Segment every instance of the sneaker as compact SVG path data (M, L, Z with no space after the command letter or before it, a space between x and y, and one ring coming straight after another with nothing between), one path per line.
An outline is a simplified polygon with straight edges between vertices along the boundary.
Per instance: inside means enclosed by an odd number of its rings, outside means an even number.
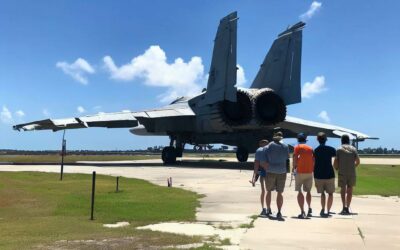
M305 219L306 217L304 210L303 212L302 210L301 214L298 215L298 218L301 219Z
M320 217L324 218L328 218L330 216L328 211L328 213L325 213L325 212L323 208L320 212Z
M277 219L282 219L282 215L281 212L278 212L276 216Z
M347 215L351 215L351 214L348 207L344 208L346 209L346 213Z
M267 208L267 216L273 215L272 214L272 212L270 208Z
M312 210L310 207L308 210L307 217L312 217Z
M349 208L343 207L342 212L341 210L340 215L349 215L348 209Z
M264 208L263 208L260 214L260 216L264 217L267 216L267 210Z

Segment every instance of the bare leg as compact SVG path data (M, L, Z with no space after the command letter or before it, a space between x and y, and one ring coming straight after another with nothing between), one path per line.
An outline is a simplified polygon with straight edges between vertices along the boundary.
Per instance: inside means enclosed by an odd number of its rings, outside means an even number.
M265 208L264 204L265 198L265 190L262 190L261 192L260 199L261 205L263 209Z
M353 187L347 186L347 191L346 204L347 206L345 207L349 208L350 206L350 205L352 198Z
M309 192L307 192L306 196L306 200L309 208L311 208L311 193Z
M265 189L265 177L260 177L261 191L260 199L261 205L263 209L265 208L264 203L265 200L266 202L265 196L265 192L266 194Z
M345 203L346 199L345 197L346 193L346 187L341 187L341 198L343 206L344 207L346 207L346 201Z
M324 190L321 194L321 206L322 210L325 210L325 203L326 199ZM329 204L329 199L328 202ZM329 208L328 209L329 211Z
M304 196L302 192L300 191L299 190L297 197L297 199L299 206L301 210L301 212L304 212Z
M278 212L280 212L283 204L283 197L282 192L278 192L277 194L276 203L277 201Z
M266 200L266 204L268 209L270 209L271 205L271 191L267 191Z
M329 193L328 196L329 194L328 198L327 207L328 214L329 213L333 203L333 193Z

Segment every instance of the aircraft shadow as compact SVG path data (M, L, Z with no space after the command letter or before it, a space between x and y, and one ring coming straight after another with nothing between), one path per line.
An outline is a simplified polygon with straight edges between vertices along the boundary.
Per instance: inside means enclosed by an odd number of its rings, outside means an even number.
M178 161L174 164L164 164L161 162L133 162L125 163L127 162L119 163L112 163L106 162L102 163L98 162L93 163L89 162L81 163L67 163L63 165L67 166L85 166L108 167L174 167L181 168L218 169L225 169L248 170L253 170L253 162L243 162L245 163L237 162L226 161L206 160L181 160L183 161ZM48 163L45 162L41 163L11 163L11 165L60 165L60 163Z

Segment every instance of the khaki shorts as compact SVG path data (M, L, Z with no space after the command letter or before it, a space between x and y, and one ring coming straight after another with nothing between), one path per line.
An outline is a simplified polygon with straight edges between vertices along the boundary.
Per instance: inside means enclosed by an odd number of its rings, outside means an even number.
M303 191L306 192L310 192L312 187L313 179L313 174L311 173L297 173L295 177L295 191L301 191L301 187L303 186Z
M347 175L339 174L338 177L338 186L341 187L346 187L346 186L350 187L354 187L356 184L356 176L354 175Z
M317 189L317 192L320 193L326 192L330 194L335 192L335 178L330 178L332 179L315 179L315 185Z
M267 173L266 180L266 187L267 191L271 191L275 190L278 192L283 192L284 190L286 179L286 173L280 174L271 173Z

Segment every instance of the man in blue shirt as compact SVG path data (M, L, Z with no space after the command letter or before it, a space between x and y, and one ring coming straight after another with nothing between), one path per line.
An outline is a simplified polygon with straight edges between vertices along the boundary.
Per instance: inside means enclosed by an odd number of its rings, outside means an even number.
M321 194L321 208L320 217L328 217L333 201L333 194L335 190L335 175L332 164L332 160L336 155L336 150L332 147L325 145L327 138L326 134L322 132L317 134L317 139L320 144L314 151L315 163L314 167L314 171L315 185L317 189L317 192ZM326 199L325 192L329 193L328 194L328 199L326 204ZM325 214L325 207L327 212Z
M264 205L265 197L265 187L266 173L264 169L260 164L260 162L265 161L265 159L264 148L267 146L268 142L267 140L260 140L259 143L259 148L257 149L255 154L254 169L253 177L251 182L254 186L256 181L259 175L261 187L260 203L261 201L262 210L260 216L267 216L270 211L271 211L269 206L267 206L268 210L266 209Z
M277 216L276 214L277 219L282 220L281 210L283 203L283 193L286 180L287 168L287 163L289 159L289 150L287 145L282 142L283 136L282 132L276 132L273 137L273 141L264 149L265 155L266 156L265 161L262 161L261 164L266 170L266 184L267 194L266 199L267 207L270 207L271 201L271 191L276 190L277 192L277 196L276 200L278 211Z

